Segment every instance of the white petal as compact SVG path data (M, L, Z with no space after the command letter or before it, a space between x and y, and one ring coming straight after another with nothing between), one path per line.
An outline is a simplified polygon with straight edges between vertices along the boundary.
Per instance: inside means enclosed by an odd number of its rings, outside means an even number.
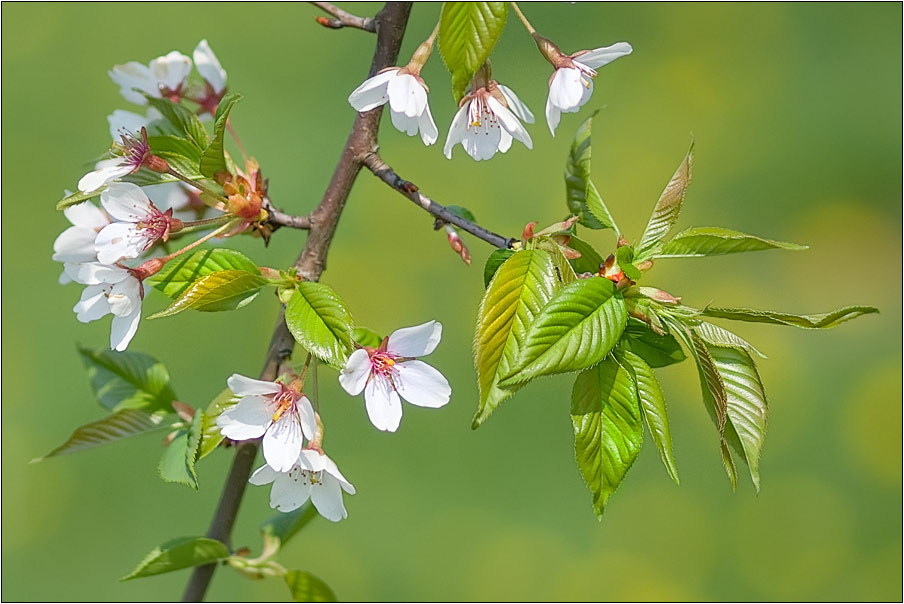
M152 207L149 199L139 186L131 183L118 182L110 184L100 197L102 206L113 219L128 222L139 222L152 215Z
M254 379L238 374L232 374L227 381L227 385L232 392L237 396L256 395L274 394L281 391L281 387L278 383Z
M418 406L434 408L441 407L448 403L451 393L451 388L448 382L440 372L431 366L421 361L413 360L397 363L398 374L394 382L400 396L410 403Z
M53 243L54 252L52 259L56 261L78 263L96 261L95 239L98 233L93 229L76 226L72 226L62 232Z
M391 70L379 74L367 80L363 83L351 93L348 99L349 103L356 111L363 112L371 110L387 102L388 98L387 91L387 86L390 79L394 77L397 70Z
M302 506L310 497L311 484L307 476L303 476L298 470L289 474L284 473L278 474L273 482L270 495L270 506L282 512L290 512Z
M516 116L493 97L488 97L488 104L492 111L496 114L500 124L512 137L523 143L528 149L532 149L532 141L528 133Z
M89 201L85 201L68 207L63 210L64 215L74 226L98 230L109 223L109 219L99 208Z
M147 66L133 61L123 65L116 65L107 73L115 83L120 86L120 93L128 101L142 105L147 104L147 99L134 89L143 91L154 97L160 98L160 94L156 79Z
M158 86L163 84L168 90L174 91L179 89L190 72L192 63L190 58L176 51L172 51L166 55L153 60L149 66L151 72L156 79Z
M144 192L161 212L171 208L175 210L179 210L189 203L191 198L186 189L183 185L177 182L170 182L152 185L147 185L143 187Z
M454 117L450 127L444 147L444 155L451 160L452 149L455 145L462 141L467 132L467 120L469 103L465 103L458 111Z
M142 127L146 127L149 121L147 117L141 115L133 112L117 109L107 117L111 138L115 141L119 141L123 132L129 132L135 134L139 133Z
M498 146L498 150L503 153L506 153L510 148L512 144L513 138L507 131L503 129L501 133L500 140Z
M296 403L296 408L298 415L298 420L300 423L303 434L309 440L314 439L317 431L317 425L314 411L309 399L303 394Z
M236 440L247 440L262 436L272 421L272 414L268 408L269 399L258 396L245 396L235 405L222 412L217 418L217 425L224 437Z
M193 57L195 65L198 71L207 83L209 83L217 94L222 93L225 88L227 75L217 58L211 49L206 39L202 39L193 51Z
M262 486L273 482L277 476L277 473L266 464L255 470L249 479L249 483L258 486Z
M367 412L370 420L375 427L380 430L393 432L397 430L401 420L402 414L401 402L398 395L387 378L375 375L368 383L365 389L365 399Z
M77 186L80 192L93 192L109 182L129 174L133 169L129 166L118 163L115 165L106 165L87 174L80 179Z
M387 350L391 353L404 357L418 357L428 355L435 350L442 336L442 324L433 320L420 325L396 330L388 337Z
M61 273L58 279L58 283L61 285L65 285L73 281L71 277L65 269Z
M106 287L103 285L90 285L83 290L80 300L73 308L79 321L87 323L98 319L104 316L110 312L110 308L106 298Z
M318 483L312 485L310 491L310 496L313 504L322 517L334 522L337 522L347 517L347 512L344 505L340 483L334 478L328 474L322 474Z
M147 248L147 239L141 236L137 224L119 222L108 225L97 234L94 244L97 260L103 264L113 264L124 258L135 258L142 254Z
M626 42L620 42L613 45L592 50L586 53L581 54L573 59L591 68L596 69L609 63L620 57L630 54L633 50L632 46Z
M418 118L418 123L421 134L422 142L426 145L431 145L435 143L438 137L438 130L429 107L429 102L425 106L424 111Z
M533 124L535 120L533 113L529 109L511 89L506 86L497 83L497 87L506 100L509 109L521 120L529 124Z
M561 110L567 112L579 105L581 99L584 91L583 78L583 74L578 68L565 68L557 69L550 84L549 95L551 102Z
M546 115L547 121L551 134L555 137L555 131L560 121L560 110L552 102L551 94L548 98L546 106Z
M405 113L397 112L391 108L390 112L393 125L396 129L410 136L417 134L419 122L417 116L413 117L409 117Z
M86 263L74 264L73 268L77 268L77 274L70 274L76 282L89 285L94 285L103 283L116 284L130 276L126 269L116 266L109 266L94 262Z
M340 385L351 395L355 396L361 393L365 386L371 371L371 364L369 355L367 351L363 349L358 349L351 354L348 359L344 368L340 371L339 378Z
M326 460L329 459L326 455L316 450L310 449L302 449L299 459L299 462L302 467L313 472L320 472L326 470Z
M269 465L278 472L289 472L298 460L302 445L302 430L297 416L292 413L285 413L268 428L263 438L263 457Z
M123 316L114 316L111 325L111 334L110 343L111 349L121 352L125 350L136 332L140 318L140 306L131 315Z
M387 90L391 109L397 113L403 113L410 118L415 118L423 112L424 107L427 103L427 92L414 76L407 74L400 74L388 81Z
M113 286L108 297L108 303L110 304L111 312L115 315L121 317L133 314L136 310L140 310L141 302L141 284L135 277L131 277L122 280Z
M355 494L356 490L341 473L333 460L324 454L322 457L324 471L330 474L338 480L343 490L350 494Z

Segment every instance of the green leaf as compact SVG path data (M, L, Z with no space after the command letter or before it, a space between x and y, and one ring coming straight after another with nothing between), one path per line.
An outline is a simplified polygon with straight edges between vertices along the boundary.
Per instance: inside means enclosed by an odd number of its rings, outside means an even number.
M660 386L650 366L638 355L626 350L616 352L616 358L623 367L631 373L636 389L643 416L648 429L660 453L663 462L670 476L676 484L680 484L673 453L671 435L666 403Z
M799 315L788 313L740 308L726 308L708 307L700 311L702 315L739 321L764 323L793 326L810 329L822 329L834 327L843 322L867 314L878 313L879 309L869 306L849 306L825 314Z
M354 348L351 332L352 319L349 309L339 296L330 288L324 284L313 282L301 282L286 307L286 323L298 343L309 352L333 367L343 368L349 352Z
M680 213L687 189L691 179L694 142L692 142L686 155L661 195L654 209L639 243L636 247L635 260L639 262L653 258L660 244L676 221Z
M447 205L446 208L449 212L465 220L475 223L477 222L475 215L468 209L464 207L456 205Z
M573 268L576 273L583 273L588 272L596 274L599 270L600 266L604 261L601 255L587 242L575 236L571 236L570 242L568 244L571 248L580 253L581 257L570 261Z
M678 234L670 241L665 244L662 249L654 254L654 258L701 257L773 249L798 250L807 250L807 246L797 244L766 239L732 230L716 227L694 227L686 230Z
M611 495L617 488L640 451L643 435L641 412L636 389L631 374L609 355L605 360L578 375L573 387L571 412L575 439L575 454L578 467L593 496L593 507L599 519L602 515L605 505Z
M208 312L232 310L243 307L252 301L261 288L269 284L269 280L260 275L242 270L225 270L210 273L199 278L183 291L169 307L148 317L153 319L171 316L188 309Z
M660 335L654 332L646 323L632 317L628 319L624 335L619 344L622 348L639 356L651 367L662 367L683 361L686 357L680 345L671 334Z
M626 277L635 282L640 281L642 274L633 263L634 259L634 251L632 247L628 245L624 245L617 248L616 253L616 260L619 267Z
M768 358L758 350L751 344L742 338L731 332L725 329L713 324L702 321L694 325L694 330L696 334L708 344L716 346L740 348L764 358Z
M516 253L514 250L501 248L495 250L488 256L484 270L484 276L485 288L489 286L489 284L499 267L509 258Z
M504 27L507 11L506 2L445 2L442 9L439 28L439 47L444 61L451 74L452 88L456 102L460 101L473 76L489 57Z
M230 553L226 545L219 541L205 537L187 537L170 541L152 550L130 574L122 578L121 581L161 574L214 562L228 557Z
M77 191L65 197L56 204L56 209L60 211L65 209L71 206L99 196L107 187L103 186L94 191L88 192Z
M338 602L336 595L328 585L320 579L309 573L297 570L290 570L285 576L286 583L290 590L293 600L297 602Z
M523 339L523 344L514 366L499 384L504 388L545 375L581 370L591 366L602 360L617 343L626 325L627 315L624 300L611 281L598 277L576 280L565 286L555 294L532 321Z
M141 167L138 172L124 176L121 180L140 186L146 186L174 182L178 182L178 179L168 174L155 172L150 170L145 167ZM195 179L200 178L200 175L196 174L196 168L183 173L184 175Z
M535 237L533 243L534 249L540 249L548 252L552 255L557 279L561 285L571 283L577 279L575 272L569 261L563 253L562 246L551 237L547 236Z
M229 114L235 104L244 98L241 93L227 93L220 101L217 107L214 129L214 136L210 144L206 147L200 160L200 171L202 175L213 178L218 171L228 171L224 149L224 136Z
M280 546L285 544L311 521L319 515L310 501L300 507L288 513L279 513L275 514L262 524L260 529L265 538L278 540Z
M180 161L191 166L187 173L194 174L198 173L198 167L201 157L201 151L192 140L178 136L170 135L156 135L148 137L148 143L152 153L159 156L163 157L169 161L170 157L183 158Z
M176 131L187 136L191 143L200 150L207 148L209 141L209 136L202 123L196 114L180 104L173 103L170 99L156 98L145 94L149 104L156 108L162 115L164 119L170 123Z
M354 327L351 332L353 340L362 346L368 346L374 348L378 348L384 339L385 338L376 332L365 327L358 327Z
M172 411L171 403L176 397L170 385L170 377L164 365L146 354L135 352L115 352L108 350L95 351L79 346L79 352L86 367L92 388L102 406L112 411L127 409L140 409L150 414L157 412L164 414Z
M767 401L762 383L753 360L745 350L741 349L710 346L708 349L723 382L726 395L726 409L727 419L739 441L729 438L729 443L740 446L739 454L747 462L752 480L758 492L760 487L760 480L758 464L765 437L768 409Z
M199 447L202 439L203 429L204 413L197 409L187 430L181 430L167 447L158 465L158 471L162 479L167 482L174 482L184 484L198 490L199 486L195 465L199 455Z
M202 276L221 271L234 270L260 275L259 269L252 260L240 252L230 249L200 249L190 255L181 257L169 264L161 271L147 279L145 283L164 293L171 298L175 298Z
M602 229L609 228L619 231L611 214L602 199L591 179L591 132L594 113L586 119L578 129L572 143L565 170L566 193L566 201L568 208L571 213L580 217L579 223L590 229Z
M222 391L203 411L199 410L195 412L203 414L201 426L201 441L198 446L198 461L211 453L217 448L224 438L216 422L218 416L235 402L235 398L232 392L227 388Z
M474 345L474 356L480 394L479 408L472 422L472 428L476 428L487 419L501 402L513 394L516 389L504 390L498 386L501 377L509 372L513 367L522 345L525 332L540 310L553 295L559 285L551 254L542 250L519 250L499 267L487 288L479 307Z
M157 430L167 426L160 424L161 418L153 416L143 411L134 409L122 409L102 419L84 425L76 429L69 437L66 442L42 457L33 459L30 463L37 462L50 457L72 453L123 439Z

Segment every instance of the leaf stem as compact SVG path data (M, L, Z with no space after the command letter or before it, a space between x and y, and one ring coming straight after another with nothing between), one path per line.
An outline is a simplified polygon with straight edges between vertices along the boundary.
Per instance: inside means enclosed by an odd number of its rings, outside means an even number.
M533 36L536 34L536 31L524 14L516 2L509 2L514 11L521 21L529 33Z
M235 225L235 224L241 220L230 215L231 220L183 248L160 258L164 262L168 262L174 258L198 246Z
M201 182L190 178L178 172L171 167L169 167L166 173L214 197L222 203L228 203L228 199L213 189ZM202 202L206 203L212 207L215 207L205 201L203 197L201 197Z

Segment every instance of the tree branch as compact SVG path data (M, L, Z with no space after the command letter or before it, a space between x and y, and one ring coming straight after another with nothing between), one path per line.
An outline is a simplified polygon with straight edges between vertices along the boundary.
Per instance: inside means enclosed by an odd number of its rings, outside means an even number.
M334 17L334 19L329 19L325 17L315 17L315 20L323 26L334 29L340 29L344 27L350 27L359 29L373 33L377 32L377 23L375 18L364 18L353 15L341 9L330 3L324 2L311 2L311 3Z
M305 215L299 216L284 213L273 206L269 199L264 199L263 206L269 215L264 222L275 227L286 227L303 230L307 230L311 228L311 215Z
M484 228L451 212L444 206L423 195L415 184L403 179L374 151L370 151L363 158L364 165L376 176L397 191L440 221L451 224L498 248L510 248L516 239L503 237Z
M375 149L382 106L371 111L358 114L331 180L319 205L310 215L309 235L295 265L305 280L317 281L325 268L328 250L346 200L362 164L361 159L367 151ZM228 544L245 486L250 475L258 447L258 441L250 441L239 446L207 536ZM373 19L378 38L369 73L370 78L380 70L396 63L411 7L411 2L388 2ZM285 309L283 308L273 334L265 363L259 378L270 382L276 378L279 365L291 355L295 342L285 323ZM217 565L210 564L195 568L183 596L183 601L202 601Z

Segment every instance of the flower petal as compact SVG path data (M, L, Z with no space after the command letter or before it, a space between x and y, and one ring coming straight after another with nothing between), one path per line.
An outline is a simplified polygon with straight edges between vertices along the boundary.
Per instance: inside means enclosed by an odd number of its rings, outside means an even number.
M404 357L418 357L428 355L434 351L440 341L442 333L442 324L433 320L420 325L396 330L388 337L387 350L391 353Z
M350 395L355 396L361 393L366 384L371 372L371 364L368 352L364 349L358 349L350 355L344 367L340 372L339 377L340 384Z
M322 457L323 467L324 465L324 471L330 474L338 480L343 490L350 494L354 495L356 491L353 485L342 475L334 461L324 454Z
M391 109L390 111L392 124L396 129L410 136L417 134L419 125L419 121L418 116L410 117L403 113Z
M401 420L402 414L401 402L398 395L387 378L376 374L368 383L365 389L365 395L366 409L370 420L375 427L380 430L393 432L397 430Z
M449 129L444 147L444 155L451 160L452 152L452 148L457 144L463 140L467 132L467 120L469 103L465 103L458 111L455 115Z
M85 201L68 207L63 210L64 215L74 226L89 229L98 230L109 224L110 220L99 208L89 201Z
M83 290L80 300L73 308L78 320L85 323L96 320L104 316L110 312L110 308L106 298L106 286L102 285L90 285Z
M158 86L163 86L172 92L180 89L185 79L190 74L192 63L190 58L176 51L172 51L166 55L153 60L149 66L151 72L155 78Z
M563 111L567 112L577 106L578 106L584 91L584 86L582 82L583 74L580 69L564 67L557 69L550 83L549 98L553 104Z
M503 129L501 133L498 149L500 152L505 153L509 150L512 144L513 138L507 131Z
M250 395L240 399L238 403L222 412L217 418L216 423L224 437L234 440L246 440L261 437L272 422L272 415L269 410L269 399L259 396Z
M113 285L108 298L112 314L120 317L130 315L137 310L140 310L142 299L142 283L137 279L131 276Z
M117 109L107 117L111 139L117 142L125 131L134 134L139 132L141 128L147 126L149 120L144 116L133 112Z
M309 440L314 439L317 431L317 427L315 413L309 399L306 396L302 395L296 403L296 410L303 435Z
M264 435L262 444L264 460L277 472L289 472L298 461L303 442L302 435L302 429L297 415L293 413L284 413L280 418L271 424Z
M420 129L422 141L427 146L432 145L435 143L438 137L438 130L429 107L429 102L425 106L424 111L418 118L419 129Z
M142 237L136 223L117 222L106 226L96 236L94 243L97 261L103 264L114 264L123 259L129 259L138 257L149 247L147 238Z
M421 361L413 360L397 363L398 374L394 380L399 395L408 402L417 406L435 408L441 407L448 403L451 395L451 388L448 382L440 372L431 366Z
M262 486L273 482L277 476L277 473L266 464L255 470L249 479L249 483L258 486Z
M347 517L347 512L345 508L339 481L328 474L322 474L319 481L311 485L310 496L313 504L322 517L334 522L337 522Z
M573 55L573 60L581 63L593 69L597 69L621 57L632 53L633 49L629 43L625 42L620 42L610 46L599 48L583 53Z
M109 182L129 174L133 169L129 166L118 163L114 165L105 165L87 174L80 179L77 185L79 191L86 192L91 192L100 188Z
M101 204L107 213L115 220L135 223L143 220L152 215L153 211L150 200L140 187L131 183L117 182L109 185L107 189L100 196Z
M63 231L54 242L53 246L54 252L52 259L56 261L81 263L94 261L97 259L95 245L95 240L98 233L94 229L77 226L73 226Z
M387 102L388 101L387 86L390 79L394 77L397 70L390 70L378 74L364 82L350 94L348 101L353 108L359 112L363 112L371 110Z
M493 97L489 97L487 102L492 111L496 114L500 124L512 137L523 143L528 149L532 149L532 141L527 131L514 114Z
M258 395L274 394L280 392L281 388L280 384L273 382L254 379L238 374L232 374L227 381L227 385L232 392L237 396Z
M533 113L529 109L511 89L506 86L497 83L497 87L505 99L509 109L521 120L529 124L533 124L535 120Z
M155 78L148 67L135 61L122 65L115 65L108 74L113 81L120 86L120 93L126 100L139 105L147 105L147 99L134 88L143 91L154 97L160 98L160 92Z
M290 512L300 507L310 498L311 484L307 476L298 471L278 474L273 482L270 495L270 503L271 507L281 512Z
M560 110L553 103L551 93L547 100L546 109L546 116L548 125L553 138L555 135L555 131L560 121Z
M96 262L88 262L90 263L73 264L72 269L78 269L76 274L68 273L76 282L88 285L94 285L103 283L112 284L119 283L130 276L128 270L117 266L104 265Z
M136 333L141 314L139 305L132 314L124 316L114 316L111 325L111 334L110 343L111 349L120 352L125 351L129 343Z
M216 94L221 94L226 86L227 75L217 58L211 49L206 39L202 39L193 51L193 57L195 65L198 71L207 83L210 84Z
M396 77L390 78L387 85L387 92L392 112L403 113L410 118L415 118L423 112L424 107L427 103L427 94L424 88L415 77L409 74L400 74L396 73Z

